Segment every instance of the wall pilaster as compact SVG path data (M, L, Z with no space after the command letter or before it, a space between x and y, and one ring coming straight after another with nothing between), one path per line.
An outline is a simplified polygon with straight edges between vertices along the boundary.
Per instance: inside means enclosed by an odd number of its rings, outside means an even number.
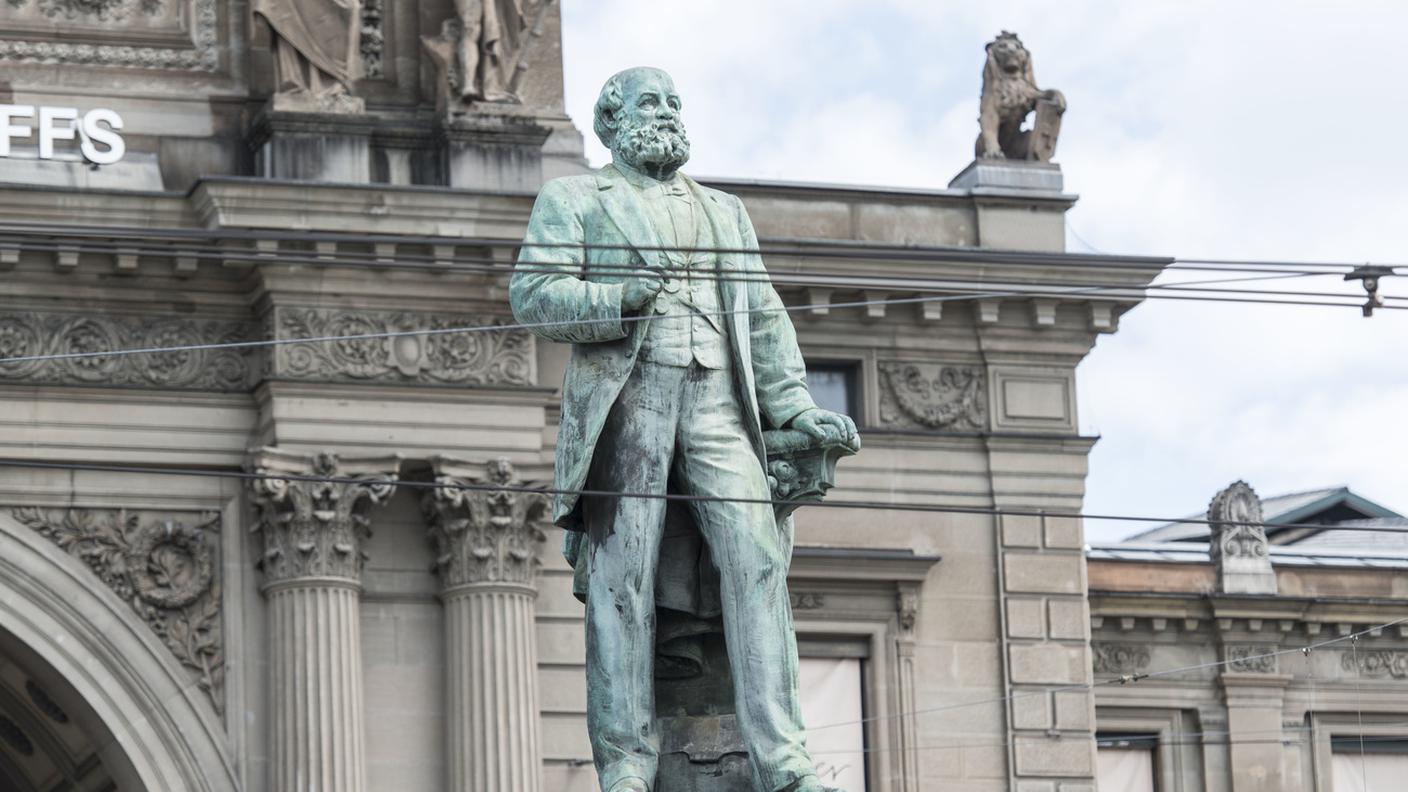
M274 792L363 792L366 787L362 658L360 634L360 576L364 559L363 542L369 532L368 511L391 498L400 459L395 456L343 460L331 454L302 455L265 447L251 455L247 468L259 478L250 479L249 488L258 513L263 549L258 564L264 576L263 591L269 606L270 688L270 789Z
M541 493L520 491L525 487L506 458L480 466L444 458L432 459L437 487L429 490L421 498L442 584L446 641L447 739L450 792L540 792L542 756L539 733L539 704L535 614L537 593L538 545L545 539L541 526L547 515L548 499Z

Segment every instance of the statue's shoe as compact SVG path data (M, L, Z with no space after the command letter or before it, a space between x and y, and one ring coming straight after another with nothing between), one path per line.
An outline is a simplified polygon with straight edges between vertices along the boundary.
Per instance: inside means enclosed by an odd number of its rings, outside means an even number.
M779 792L845 792L841 789L822 785L816 777L812 776L808 776L783 789Z
M650 792L649 788L643 780L634 777L622 779L614 784L608 792Z

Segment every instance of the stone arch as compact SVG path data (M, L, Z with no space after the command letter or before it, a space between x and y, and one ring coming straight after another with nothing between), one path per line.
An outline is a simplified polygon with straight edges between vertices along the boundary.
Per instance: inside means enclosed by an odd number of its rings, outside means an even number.
M111 762L119 792L238 792L240 786L224 733L208 701L190 681L152 631L81 563L6 514L0 514L0 630L22 645L75 692L112 740L103 761Z

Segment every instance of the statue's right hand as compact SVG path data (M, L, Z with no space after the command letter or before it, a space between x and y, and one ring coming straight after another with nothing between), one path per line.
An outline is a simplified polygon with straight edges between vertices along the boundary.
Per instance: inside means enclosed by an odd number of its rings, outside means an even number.
M640 270L637 274L625 282L621 298L621 304L624 312L633 312L639 310L663 288L663 279L657 270Z

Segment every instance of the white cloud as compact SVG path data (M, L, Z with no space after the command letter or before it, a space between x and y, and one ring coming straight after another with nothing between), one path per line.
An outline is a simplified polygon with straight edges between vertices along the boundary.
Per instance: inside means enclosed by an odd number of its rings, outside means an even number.
M596 90L610 72L651 62L671 70L685 95L697 173L725 176L941 187L971 159L983 46L999 29L1017 30L1032 51L1039 84L1062 89L1070 102L1058 155L1071 190L1083 196L1069 218L1082 237L1103 251L1140 254L1391 262L1408 260L1408 148L1397 142L1408 122L1398 38L1408 24L1408 5L1369 1L1346 9L1305 3L1044 3L935 4L926 0L715 2L622 0L564 7L569 110L586 130ZM1152 301L1124 318L1119 334L1102 338L1080 372L1082 423L1103 435L1091 459L1089 510L1160 515L1195 511L1230 480L1243 477L1264 494L1343 483L1408 513L1408 467L1399 461L1408 445L1408 312L1385 312L1367 321L1351 310ZM1270 283L1266 287L1354 291L1334 278ZM1385 291L1408 295L1408 277L1384 282ZM1199 279L1216 273L1166 274L1165 281ZM1094 526L1097 538L1129 531Z

